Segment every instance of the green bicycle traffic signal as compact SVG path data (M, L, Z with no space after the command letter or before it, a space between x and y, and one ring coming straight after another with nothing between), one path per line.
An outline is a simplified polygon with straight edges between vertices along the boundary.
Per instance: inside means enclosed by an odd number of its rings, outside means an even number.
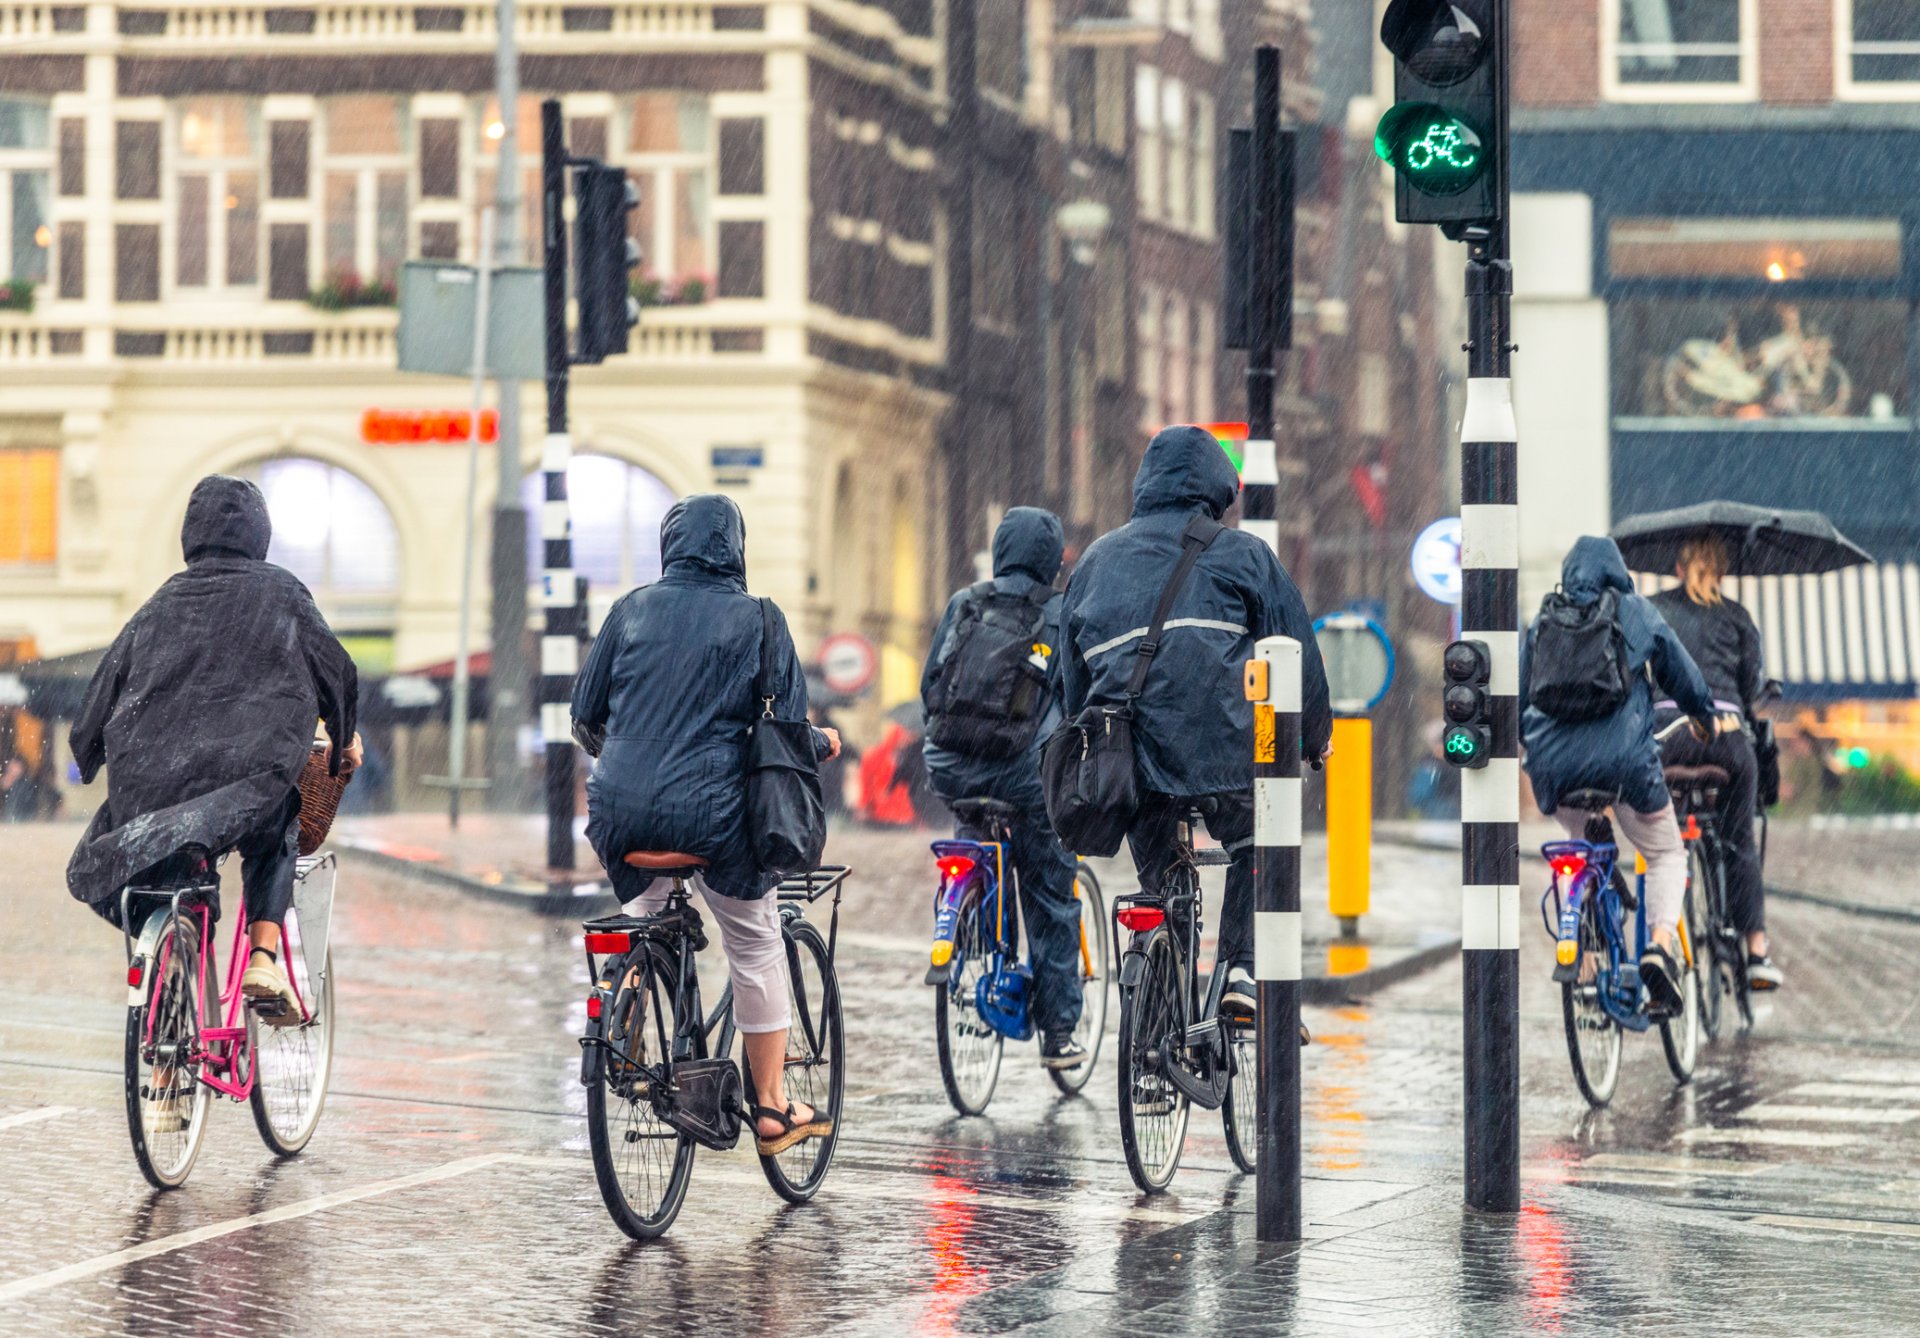
M1485 767L1492 748L1492 723L1489 690L1491 674L1491 659L1484 641L1460 639L1447 645L1443 655L1444 682L1443 708L1447 723L1443 736L1444 760L1455 767L1474 769Z
M1466 190L1482 177L1488 165L1487 147L1478 131L1443 108L1432 103L1408 103L1395 106L1382 118L1374 139L1375 154L1405 176L1414 188L1429 195L1452 196Z
M1440 223L1452 229L1499 220L1505 193L1504 133L1505 85L1504 36L1498 26L1504 7L1491 0L1392 0L1381 23L1381 39L1395 59L1395 103L1378 122L1374 151L1396 174L1396 216L1401 222Z

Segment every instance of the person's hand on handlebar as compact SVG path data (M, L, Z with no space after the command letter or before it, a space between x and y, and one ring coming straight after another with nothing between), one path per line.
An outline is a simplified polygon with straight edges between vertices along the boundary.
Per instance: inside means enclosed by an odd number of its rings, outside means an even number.
M356 730L350 745L343 753L341 764L341 775L351 775L364 763L364 748L361 736Z
M842 750L842 739L838 730L830 727L821 727L820 731L828 741L829 751L825 760L831 760L838 757Z
M1688 717L1688 730L1699 743L1711 743L1719 732L1719 721L1717 716L1702 717Z

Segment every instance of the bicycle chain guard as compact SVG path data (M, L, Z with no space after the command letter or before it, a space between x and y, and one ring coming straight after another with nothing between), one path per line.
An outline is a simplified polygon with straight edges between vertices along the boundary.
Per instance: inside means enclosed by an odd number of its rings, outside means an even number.
M983 975L976 987L975 1007L980 1016L995 1030L1011 1040L1022 1042L1032 1039L1033 1031L1030 1009L1033 973L1023 964L1008 966L1002 963L994 970Z
M655 1100L656 1111L665 1123L706 1147L717 1151L731 1150L738 1142L742 1127L743 1087L739 1066L730 1058L677 1061L671 1066L672 1089Z

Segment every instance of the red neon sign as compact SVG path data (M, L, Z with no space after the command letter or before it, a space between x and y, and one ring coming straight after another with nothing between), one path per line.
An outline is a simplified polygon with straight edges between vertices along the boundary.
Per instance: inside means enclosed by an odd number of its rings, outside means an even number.
M437 411L389 411L370 409L363 414L360 425L362 440L368 444L455 444L467 442L471 435L471 414L463 410ZM491 444L498 440L498 421L496 411L490 409L480 412L480 440Z

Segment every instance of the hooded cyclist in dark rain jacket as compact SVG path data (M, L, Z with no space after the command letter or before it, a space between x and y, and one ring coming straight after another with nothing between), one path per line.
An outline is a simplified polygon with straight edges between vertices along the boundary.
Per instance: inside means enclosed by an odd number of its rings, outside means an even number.
M1244 694L1244 667L1260 638L1285 635L1302 643L1302 753L1307 760L1327 753L1332 719L1323 665L1302 596L1269 547L1252 534L1228 529L1202 554L1174 605L1135 712L1133 730L1143 803L1128 836L1143 888L1157 893L1163 882L1182 808L1193 799L1211 797L1217 804L1207 829L1233 855L1221 917L1219 959L1230 965L1222 1007L1248 1017L1254 1012L1252 965L1253 709ZM1135 478L1131 521L1090 545L1069 579L1063 609L1066 705L1069 718L1090 703L1116 704L1125 698L1138 644L1150 625L1156 600L1179 559L1184 531L1195 516L1221 517L1237 498L1240 477L1214 437L1196 426L1166 427L1152 439Z
M1021 810L1013 824L1011 857L1017 871L1034 975L1032 1018L1042 1037L1042 1064L1051 1069L1069 1069L1084 1062L1086 1051L1072 1038L1082 1010L1075 857L1063 848L1048 821L1039 776L1040 747L1061 721L1061 681L1058 656L1061 597L1051 592L1064 552L1062 524L1050 511L1018 506L1008 511L995 533L992 547L993 593L1040 603L1036 654L1048 662L1045 704L1031 716L1032 742L1012 756L988 757L927 742L924 754L935 792L949 802L981 797L1001 800ZM983 592L977 585L954 594L934 635L922 682L922 695L930 720L942 701L936 685L956 649L955 626L976 607ZM989 840L988 834L962 825L962 839Z

